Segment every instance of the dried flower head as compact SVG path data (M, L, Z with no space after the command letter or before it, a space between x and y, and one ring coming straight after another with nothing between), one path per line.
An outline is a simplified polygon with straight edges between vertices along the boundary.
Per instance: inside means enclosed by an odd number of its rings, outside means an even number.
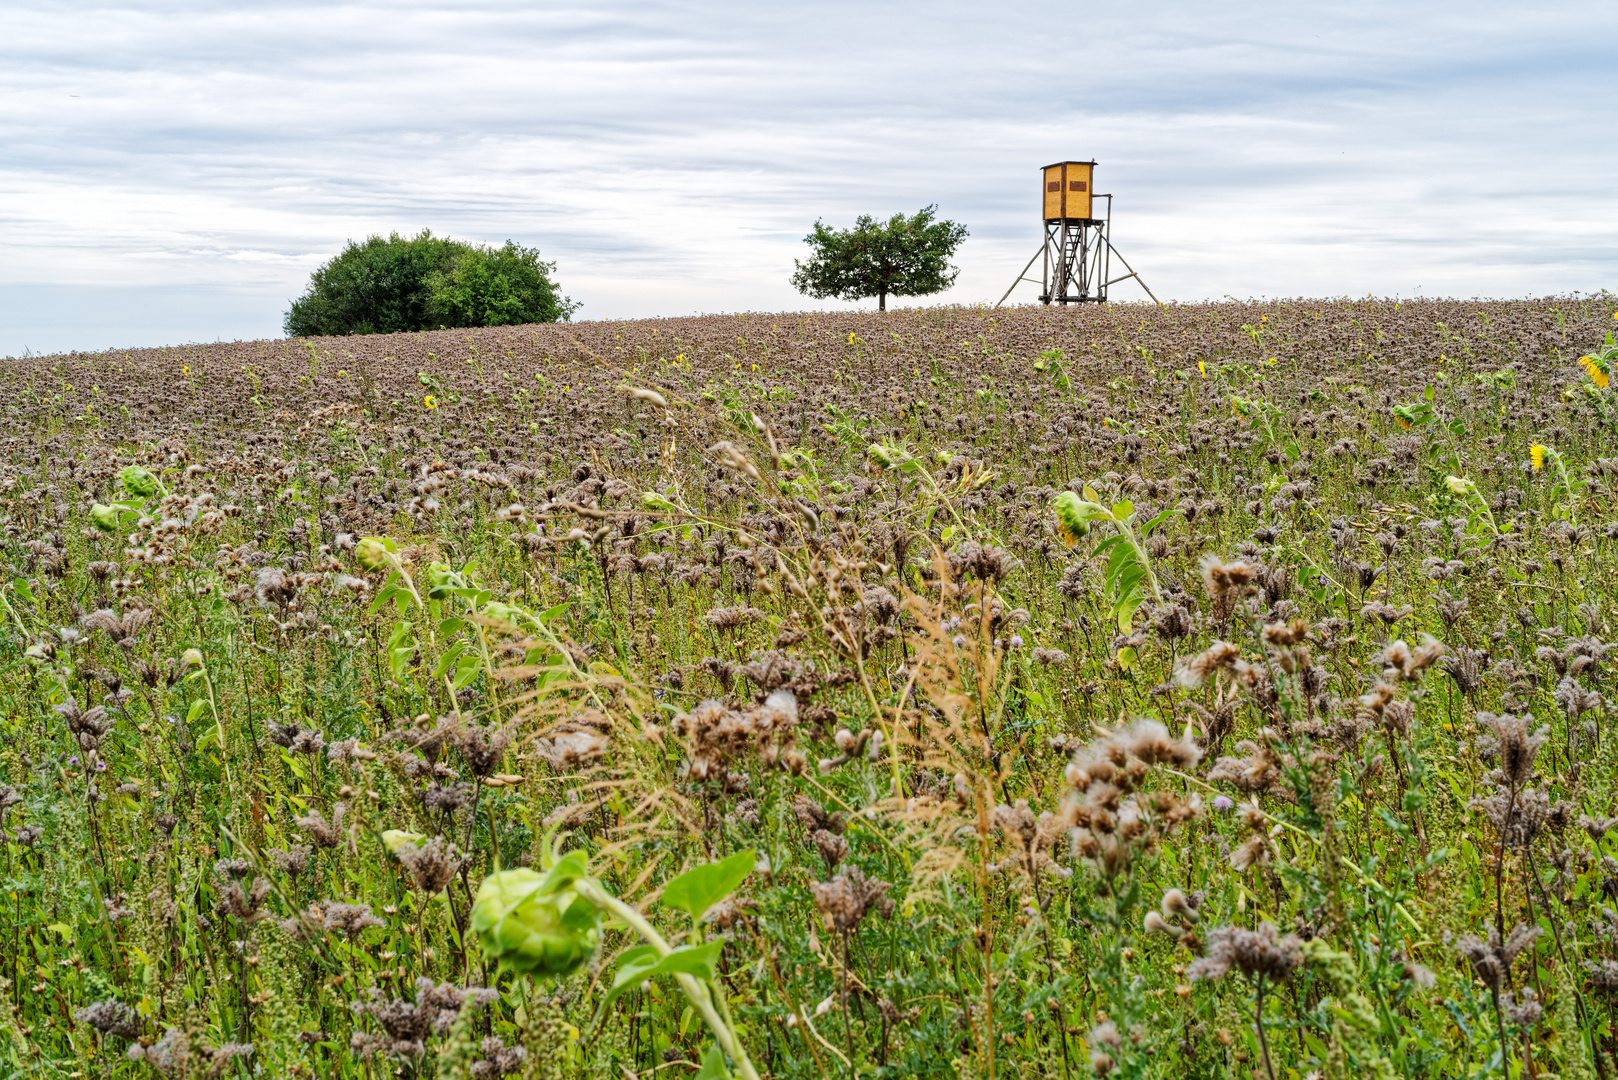
M884 918L891 918L896 903L887 894L892 884L880 880L868 879L858 867L848 866L827 882L811 882L809 886L815 906L825 920L834 928L843 932L854 931L868 911L874 909Z
M1273 982L1285 982L1304 962L1301 940L1294 933L1279 938L1275 925L1265 920L1256 931L1230 925L1213 928L1208 932L1206 954L1193 963L1187 971L1192 980L1222 977L1234 968L1251 979L1267 979Z
M1487 942L1469 934L1464 935L1456 941L1455 946L1460 955L1470 963L1475 974L1492 990L1499 990L1509 982L1511 967L1517 957L1532 944L1542 931L1538 925L1518 924L1503 943L1497 929L1491 925Z

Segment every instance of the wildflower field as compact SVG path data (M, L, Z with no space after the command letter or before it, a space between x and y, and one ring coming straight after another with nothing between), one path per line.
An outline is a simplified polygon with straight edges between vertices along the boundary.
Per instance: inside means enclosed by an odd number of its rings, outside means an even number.
M1611 386L1618 297L1603 295L1512 302L1360 301L732 316L247 343L8 360L0 369L0 847L0 1075L22 1077L1360 1077L1618 1077L1618 734L1605 722L1618 632L1618 401Z

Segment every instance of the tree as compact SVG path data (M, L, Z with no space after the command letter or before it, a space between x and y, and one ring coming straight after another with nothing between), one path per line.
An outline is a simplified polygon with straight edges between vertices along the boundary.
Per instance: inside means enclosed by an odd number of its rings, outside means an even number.
M537 249L525 249L510 241L499 249L436 237L425 229L415 237L373 235L362 243L349 242L343 251L315 271L305 294L292 302L284 323L288 336L342 335L412 331L448 326L458 327L566 320L578 306L559 294L552 278L555 264L540 262Z
M859 217L851 230L833 230L818 220L806 241L813 250L808 262L796 262L792 283L800 292L813 297L857 300L873 296L879 297L879 310L885 311L887 296L920 296L939 292L953 284L960 271L948 262L969 232L964 225L949 221L934 221L936 205L925 207L913 216L898 213L882 224L867 214Z
M460 253L448 270L434 271L426 281L430 294L428 309L432 318L445 326L493 326L566 321L578 305L559 295L557 288L549 275L555 272L555 263L540 262L538 248L524 248L509 240L501 249L484 246L469 247Z

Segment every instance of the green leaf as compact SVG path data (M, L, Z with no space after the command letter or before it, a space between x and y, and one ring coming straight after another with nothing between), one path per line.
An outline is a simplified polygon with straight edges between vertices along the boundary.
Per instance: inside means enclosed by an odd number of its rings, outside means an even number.
M413 629L409 623L401 621L395 625L389 637L388 652L389 665L396 679L402 677L414 653L416 646Z
M1099 557L1113 548L1124 543L1122 535L1113 535L1098 544L1091 554L1092 558Z
M436 680L445 676L450 669L467 649L466 642L456 642L446 650L432 671L432 678Z
M722 900L738 887L753 870L757 854L751 850L745 850L718 861L694 868L676 877L665 886L661 899L663 905L688 912L696 922L715 904Z
M705 980L711 980L717 977L718 959L725 943L721 938L701 945L678 948L659 962L653 974L684 974Z
M724 944L721 939L703 945L678 948L665 957L659 958L655 949L650 946L638 946L623 953L611 987L603 1000L601 1007L603 1014L619 996L658 975L686 974L704 980L711 980L717 976L717 961Z
M1135 590L1119 601L1115 608L1120 633L1127 634L1131 626L1133 614L1144 602L1143 596L1139 590Z
M1142 534L1146 535L1169 519L1176 512L1174 508L1170 508L1162 511L1153 518L1142 527Z
M1114 504L1111 509L1112 514L1116 519L1121 520L1127 519L1133 512L1133 505L1131 501L1126 499Z
M710 1044L703 1056L700 1070L692 1080L730 1080L731 1074L726 1064L724 1055L717 1044Z
M481 670L481 658L473 653L468 653L460 658L457 667L457 672L452 684L452 689L459 691L474 679Z

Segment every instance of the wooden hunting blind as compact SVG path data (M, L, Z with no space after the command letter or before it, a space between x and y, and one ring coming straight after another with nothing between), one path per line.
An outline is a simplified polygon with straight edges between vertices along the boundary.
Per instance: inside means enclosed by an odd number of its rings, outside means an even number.
M1112 194L1097 194L1094 187L1095 160L1059 162L1042 167L1042 217L1046 239L996 306L1003 304L1017 284L1025 279L1034 262L1044 256L1040 300L1047 305L1107 301L1107 286L1131 277L1141 280L1120 254L1118 258L1130 272L1117 278L1109 278L1111 256L1119 254L1109 240ZM1107 200L1105 217L1098 217L1094 211L1097 198Z
M1091 206L1095 161L1085 162L1068 161L1046 166L1043 170L1045 184L1043 217L1048 222L1064 219L1087 220L1092 219Z

